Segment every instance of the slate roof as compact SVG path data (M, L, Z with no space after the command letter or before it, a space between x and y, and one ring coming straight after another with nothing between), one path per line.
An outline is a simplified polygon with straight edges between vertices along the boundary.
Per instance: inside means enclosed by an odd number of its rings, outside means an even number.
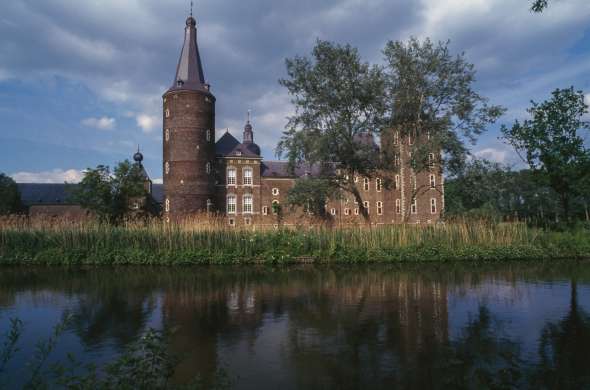
M257 145L250 143L241 143L232 135L227 131L216 143L216 155L221 157L236 156L256 158L260 158L261 157L259 153L257 153Z
M311 168L306 164L295 167L294 174L290 174L287 161L263 161L261 164L261 173L262 177L293 178L307 176L319 176L322 168L318 165L313 165ZM335 169L335 164L329 164L331 165L330 169Z
M25 206L38 205L75 204L69 200L72 189L76 188L77 184L69 184L59 183L55 184L41 183L16 183L20 192L22 201ZM162 203L164 198L164 191L163 184L152 184L152 196L157 203Z

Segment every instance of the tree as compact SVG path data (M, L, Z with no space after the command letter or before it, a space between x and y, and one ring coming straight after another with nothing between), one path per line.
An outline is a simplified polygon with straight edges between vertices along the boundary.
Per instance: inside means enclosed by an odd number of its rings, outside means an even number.
M329 42L318 40L312 52L312 58L297 57L286 60L288 79L280 79L280 84L287 88L295 108L295 113L289 120L285 131L277 148L277 155L287 155L292 172L297 166L305 163L311 168L320 166L319 178L329 184L321 187L327 191L336 188L351 193L362 206L361 196L352 180L346 179L355 175L372 177L380 167L380 161L372 146L361 140L365 134L378 133L385 110L384 105L384 82L381 69L362 61L357 50L349 45L340 45ZM330 193L318 194L315 189L311 197L323 197L325 202ZM334 163L338 163L338 169L333 169ZM301 184L296 184L297 189L302 189Z
M304 211L321 218L326 218L327 216L325 205L326 199L335 199L337 196L337 188L335 188L333 181L320 178L309 177L297 181L294 187L289 192L287 202L292 206L300 206Z
M0 172L0 215L16 213L22 210L22 206L20 194L16 182L11 178Z
M117 223L127 214L131 211L130 205L131 199L148 196L143 184L145 179L142 168L139 164L133 164L126 160L119 163L112 174L108 166L99 165L94 169L87 169L82 180L73 191L71 198L85 208L95 213L101 221Z
M513 146L519 155L541 179L546 180L548 184L559 196L565 219L569 221L571 201L582 194L582 184L588 180L590 164L590 152L585 146L581 133L586 132L590 129L590 124L582 118L588 111L588 107L585 103L583 91L576 91L571 87L567 89L556 89L552 94L552 98L542 103L531 101L532 107L526 111L533 117L521 123L517 120L512 127L502 126L501 131L506 142Z
M463 139L475 142L477 136L485 130L487 125L495 122L506 111L503 107L488 104L488 99L474 91L475 73L474 65L466 61L464 53L454 56L450 54L448 41L435 44L429 38L421 42L414 37L406 43L399 41L388 41L383 52L386 64L385 74L387 82L388 127L397 130L402 137L412 136L423 142L415 142L409 150L412 154L411 164L414 169L421 170L429 166L428 154L435 151L437 156L442 153L439 161L441 168L448 169L452 173L460 171L469 153Z
M531 10L538 13L542 12L547 8L549 4L549 0L534 0L531 6Z

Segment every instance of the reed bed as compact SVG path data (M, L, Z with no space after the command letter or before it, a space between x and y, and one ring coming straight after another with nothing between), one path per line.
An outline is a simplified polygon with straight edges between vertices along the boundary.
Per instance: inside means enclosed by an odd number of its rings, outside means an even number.
M13 217L0 219L0 264L152 264L156 265L189 264L281 263L300 262L344 262L490 260L577 258L590 258L590 232L583 230L563 233L543 231L520 223L493 224L482 222L460 222L423 226L401 225L372 227L358 226L345 228L311 227L300 226L277 229L229 228L213 216L209 221L202 218L177 224L164 224L159 220L127 221L118 227L91 221L77 223L55 220L30 220L26 218Z

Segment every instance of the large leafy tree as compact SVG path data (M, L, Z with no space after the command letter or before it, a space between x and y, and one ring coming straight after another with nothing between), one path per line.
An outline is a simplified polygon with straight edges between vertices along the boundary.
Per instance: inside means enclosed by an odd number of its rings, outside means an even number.
M303 164L310 170L319 167L317 177L323 183L321 188L328 190L338 188L352 194L358 202L362 204L361 196L352 180L346 179L355 175L372 177L380 167L380 161L371 144L363 141L367 139L365 135L379 132L385 110L384 101L384 79L380 68L362 61L357 50L349 45L340 45L325 41L318 40L310 57L295 57L286 60L288 78L280 79L280 84L287 88L295 108L295 114L290 118L283 136L277 148L278 156L287 155L291 169ZM296 183L294 192L300 195L304 188L310 187L301 180ZM308 196L328 198L329 193L318 195L316 191Z
M547 8L549 4L549 0L534 0L531 6L531 10L534 12L542 12Z
M521 122L517 121L510 127L502 126L502 132L505 140L510 144L537 175L541 180L545 180L548 184L559 196L565 219L569 221L572 201L584 194L590 167L590 151L584 146L584 136L588 134L590 124L582 118L588 111L583 92L576 91L571 87L566 89L556 89L552 94L552 98L542 103L531 102L532 107L527 110L532 118Z
M117 223L126 215L131 211L130 206L131 199L147 196L144 186L144 177L142 169L139 164L133 164L126 160L117 165L112 173L108 166L99 165L94 169L87 169L83 179L75 188L72 192L72 200L76 201L85 208L95 213L99 219L106 222Z
M22 210L22 206L20 194L17 185L14 180L10 177L0 172L0 215L7 214L15 213Z
M504 108L489 104L488 99L474 90L475 72L474 65L467 61L463 53L455 56L450 53L448 41L435 43L428 39L422 41L411 37L408 42L392 41L387 43L383 52L386 63L385 73L387 82L388 127L397 131L403 137L411 136L421 140L410 147L412 165L414 169L421 170L429 166L428 155L434 151L438 157L439 166L453 173L461 170L468 154L467 141L474 142L489 124L493 123L504 113ZM387 152L396 153L392 148L388 148Z

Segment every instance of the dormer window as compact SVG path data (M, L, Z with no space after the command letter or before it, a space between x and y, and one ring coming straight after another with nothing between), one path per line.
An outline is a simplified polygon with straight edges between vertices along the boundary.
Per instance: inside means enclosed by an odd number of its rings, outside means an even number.
M236 151L235 154L237 156L241 156L242 154L242 152L240 151Z

